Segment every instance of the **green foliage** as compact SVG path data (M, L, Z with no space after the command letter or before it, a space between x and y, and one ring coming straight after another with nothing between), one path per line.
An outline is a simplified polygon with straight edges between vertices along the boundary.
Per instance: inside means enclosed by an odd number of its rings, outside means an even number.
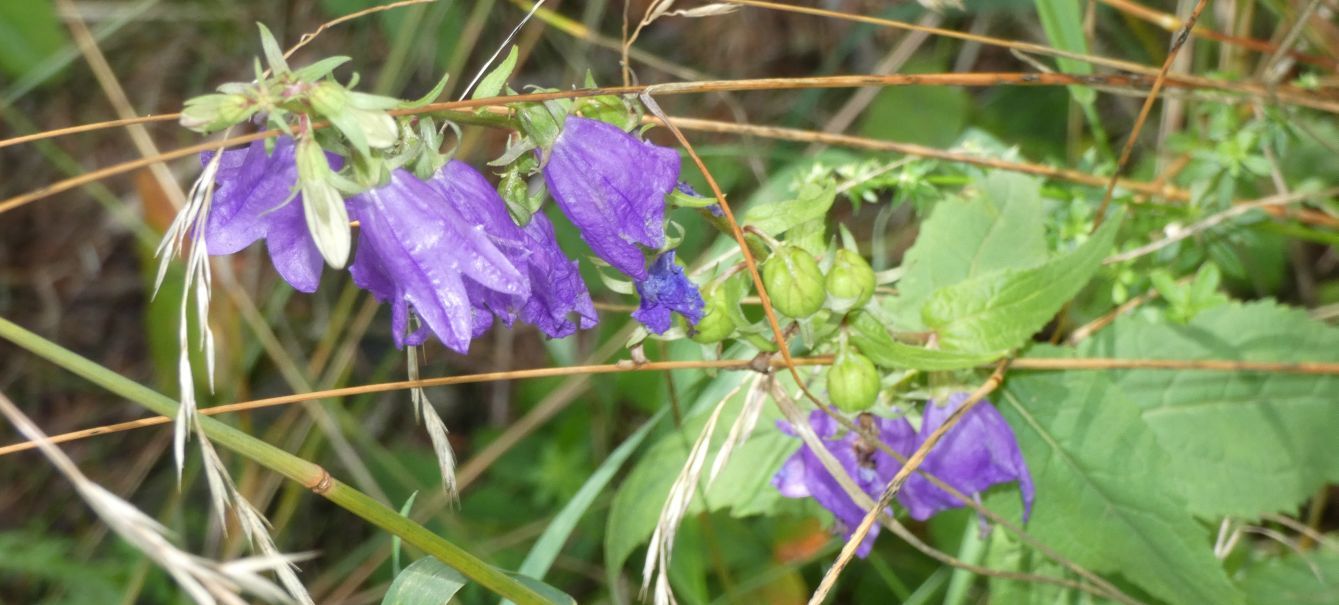
M752 205L744 215L742 224L756 228L773 237L779 237L789 230L807 222L825 218L835 199L835 184L829 180L818 182L805 182L792 200Z
M1339 459L1334 455L1335 435L1339 435L1339 414L1335 413L1333 393L1339 392L1339 380L1333 377L1280 373L1132 370L1111 373L1112 381L1138 408L1170 460L1167 472L1194 514L1211 518L1223 515L1252 518L1268 513L1292 511L1324 483L1339 480ZM1306 313L1269 302L1224 305L1204 311L1185 325L1161 323L1137 316L1120 319L1079 348L1080 355L1148 359L1217 359L1282 362L1301 361L1339 361L1339 331L1310 319Z
M949 198L938 203L929 217L921 224L918 237L904 259L905 272L898 284L898 294L890 307L899 328L911 330L925 329L920 309L937 290L970 278L1006 269L1034 266L1046 259L1045 220L1041 205L1040 185L1035 179L1020 175L998 172L977 180L974 184L977 195L966 200Z
M0 2L0 72L6 73L12 78L17 78L36 68L40 63L58 52L68 44L65 33L56 15L54 2L36 1L32 2Z
M932 349L904 344L893 339L881 321L868 311L858 311L848 316L849 339L877 365L890 368L906 368L935 371L959 369L973 367L996 358L993 353L978 353Z
M1014 429L1036 485L1037 498L1027 531L1078 563L1098 572L1118 572L1157 598L1176 604L1244 603L1210 550L1208 531L1193 520L1172 469L1174 453L1161 447L1151 427L1141 418L1139 407L1108 379L1097 373L1015 375L1009 379L1006 390L996 399L1001 412ZM998 510L1018 509L1013 497L990 499L987 504Z
M517 46L512 46L509 50L507 56L495 68L482 78L471 95L472 100L497 96L502 93L507 80L515 69L519 54Z
M1288 555L1252 562L1239 572L1237 582L1251 605L1339 605L1339 554L1331 545L1309 553Z
M699 399L700 413L684 419L683 426L660 439L649 448L622 484L613 501L605 534L605 564L610 573L617 573L635 549L649 539L670 489L687 459L690 447L705 425L710 412L704 407L713 404L739 384L743 377L736 373L717 376ZM764 408L756 433L742 445L734 449L729 461L706 494L699 492L687 512L690 516L703 511L729 511L734 517L774 513L784 500L770 484L771 475L799 445L799 441L770 428L778 417L775 407L770 405ZM709 461L728 434L728 428L738 416L744 397L736 394L726 402L713 438Z
M1122 215L1116 212L1091 238L1072 252L1040 265L1025 269L1010 269L977 276L937 291L930 297L922 311L923 323L938 336L940 345L944 350L1001 354L1020 345L1050 321L1063 306L1080 291L1100 266L1102 260L1111 249Z
M383 597L381 605L446 605L468 582L466 577L432 557L425 557L414 562L397 575Z

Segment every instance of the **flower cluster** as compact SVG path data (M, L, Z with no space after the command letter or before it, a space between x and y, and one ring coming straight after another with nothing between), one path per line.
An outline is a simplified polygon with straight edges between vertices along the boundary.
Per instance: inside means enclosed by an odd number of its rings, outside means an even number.
M349 269L356 284L392 306L392 324L397 347L422 344L431 334L457 352L466 352L471 342L498 320L510 327L518 318L556 339L596 325L597 317L591 297L574 261L557 244L553 225L541 211L522 227L514 221L503 199L482 174L463 162L450 161L425 180L402 168L392 170L386 183L349 197L343 204L349 218L359 222L356 251ZM701 319L704 300L674 260L674 250L662 252L648 264L645 250L660 251L665 245L665 198L678 185L679 157L674 151L647 143L608 123L571 116L549 152L543 174L554 200L598 257L633 279L642 303L633 316L657 334L670 329L673 311L694 323ZM277 272L298 291L313 292L319 285L323 261L304 214L303 178L296 161L300 144L287 137L278 139L268 153L263 142L224 152L219 162L215 195L204 233L210 254L231 254L264 238ZM340 170L342 158L326 154L330 171Z
M972 498L998 483L1018 482L1024 506L1024 520L1029 515L1035 495L1032 479L1010 426L988 401L982 401L968 412L932 449L919 469ZM784 497L797 498L811 497L834 515L838 529L849 539L867 511L854 502L807 444L787 460L771 481ZM809 423L839 464L871 498L877 499L902 466L898 459L851 431L842 432L834 419L820 410L810 413ZM928 403L919 432L905 418L889 419L866 413L856 416L859 426L906 459L967 400L969 395L960 392L948 398L945 406ZM963 503L918 472L910 477L897 496L912 518L921 522L944 510L961 507ZM879 531L875 524L856 553L866 557ZM796 434L791 426L783 422L778 425L786 434Z

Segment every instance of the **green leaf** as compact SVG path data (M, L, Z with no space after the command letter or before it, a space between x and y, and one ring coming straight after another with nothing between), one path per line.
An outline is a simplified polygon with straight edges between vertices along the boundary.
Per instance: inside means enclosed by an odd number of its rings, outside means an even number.
M510 49L505 59L485 76L481 80L471 95L471 99L489 98L499 96L508 79L515 68L518 58L518 49L514 44Z
M1143 416L1170 457L1171 474L1187 498L1190 512L1207 517L1230 516L1253 518L1267 513L1292 511L1323 484L1339 480L1339 458L1334 455L1339 422L1333 393L1339 392L1339 377L1292 374L1229 372L1142 370L1113 372L1112 379L1143 412ZM1300 361L1339 362L1339 330L1309 318L1305 312L1268 302L1219 306L1202 312L1186 325L1156 323L1138 316L1122 318L1083 344L1079 354L1119 358L1216 359L1285 362Z
M411 564L395 578L383 598L382 605L446 605L468 582L467 578L454 569L432 557L424 557Z
M286 61L284 57L283 52L274 36L264 24L258 22L257 25L259 29L263 51L271 71L275 75L286 73L290 71Z
M399 576L402 570L401 563L401 545L402 539L397 535L393 535L391 540L392 558L392 572L393 576ZM399 511L401 516L408 517L418 492L416 489L409 497Z
M1003 172L995 172L975 182L976 196L967 200L947 199L936 205L931 215L921 224L919 234L904 261L905 274L898 284L898 295L889 309L900 327L912 330L922 329L921 308L935 291L970 278L1006 269L1036 266L1048 259L1039 182L1034 178Z
M1083 4L1072 0L1036 0L1036 10L1049 40L1058 49L1075 53L1088 54L1088 49L1082 21ZM1087 75L1092 74L1092 64L1082 61L1061 57L1056 60L1062 72L1070 74ZM1095 100L1096 94L1091 88L1080 86L1069 86L1069 90L1077 102L1090 106Z
M998 355L937 350L905 344L894 340L880 321L867 311L858 311L847 316L848 338L876 365L893 368L909 368L930 371L941 371L973 367L997 359Z
M351 60L349 56L333 56L317 61L317 62L298 69L294 71L294 77L301 81L310 82L314 82L323 78L345 63Z
M402 102L398 104L399 107L408 108L415 108L424 106L436 100L443 92L450 78L449 74L444 74L443 76L433 88L422 97L416 100Z
M1020 374L1011 376L1004 391L997 400L1001 412L1013 428L1034 480L1037 495L1028 530L1033 536L1095 572L1117 572L1157 598L1176 604L1231 604L1244 602L1212 553L1209 532L1190 515L1169 468L1173 455L1161 448L1136 406L1102 374L1076 372L1060 374ZM1020 506L1008 493L987 504L1006 510Z
M1294 554L1252 563L1239 572L1238 586L1246 593L1247 601L1253 605L1339 605L1339 554L1332 550L1318 550L1301 556Z
M830 179L825 179L821 182L810 182L803 185L794 199L785 201L751 206L744 216L743 223L754 227L774 237L778 237L786 231L803 223L825 217L836 196L835 183Z
M948 351L1001 354L1020 345L1041 328L1072 298L1086 285L1112 247L1123 213L1114 214L1092 237L1072 252L1036 267L1022 270L1013 269L982 275L936 291L921 310L925 326L936 333L941 348Z

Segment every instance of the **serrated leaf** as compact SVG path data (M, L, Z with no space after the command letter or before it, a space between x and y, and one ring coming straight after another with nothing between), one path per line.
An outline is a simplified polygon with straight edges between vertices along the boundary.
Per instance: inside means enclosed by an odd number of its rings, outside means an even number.
M1076 372L1060 374L1014 374L996 400L1002 414L1013 428L1036 485L1036 500L1027 529L1033 536L1096 573L1117 572L1152 595L1173 604L1238 604L1244 601L1212 554L1210 533L1191 516L1168 469L1172 454L1162 449L1135 405L1101 373ZM999 509L1018 508L1011 497L987 503Z
M998 355L937 350L897 342L878 319L866 311L859 311L848 316L847 322L849 338L869 359L879 366L895 368L909 368L930 371L943 371L973 367L996 359Z
M489 98L499 96L508 79L514 70L518 59L518 47L513 45L502 62L481 79L477 87L471 95L471 99Z
M1039 182L1032 177L995 171L974 184L978 194L969 200L948 199L938 203L929 217L921 224L918 237L902 262L906 272L898 285L898 295L889 308L900 329L922 330L921 308L932 294L942 288L970 278L1006 269L1031 267L1046 261L1047 253Z
M1000 355L1022 344L1045 325L1089 281L1111 249L1124 213L1114 214L1096 233L1074 251L1039 266L1027 269L1012 269L981 275L936 291L921 310L924 326L937 334L940 347L946 351L959 351Z
M1290 512L1327 482L1339 481L1339 457L1334 456L1339 420L1334 394L1339 391L1339 377L1269 373L1144 370L1111 372L1112 379L1143 412L1143 416L1171 457L1171 472L1189 502L1190 512L1207 517L1230 516L1253 518L1265 513ZM1308 318L1307 313L1268 302L1225 305L1204 311L1187 324L1156 323L1138 316L1123 318L1084 343L1080 354L1118 358L1219 359L1262 361L1339 361L1339 330Z
M752 226L774 237L779 236L792 228L807 222L825 217L835 198L835 183L828 178L821 182L807 182L802 186L794 199L785 201L751 206L744 216L743 224Z

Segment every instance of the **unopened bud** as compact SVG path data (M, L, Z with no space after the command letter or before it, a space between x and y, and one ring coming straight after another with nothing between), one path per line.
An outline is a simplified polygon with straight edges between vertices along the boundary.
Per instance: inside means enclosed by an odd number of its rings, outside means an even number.
M694 332L691 337L694 341L704 344L717 343L729 337L734 331L736 327L731 315L728 301L723 288L717 287L703 293L705 301L705 309L703 317L694 327Z
M342 112L349 106L349 93L345 88L337 83L329 81L323 81L312 86L308 93L308 99L313 109L318 113L327 117L333 116Z
M833 310L840 313L863 307L872 297L875 287L875 275L867 261L854 251L843 248L836 252L833 266L826 276L826 286Z
M796 247L784 247L779 249L763 264L762 271L764 284L775 308L782 313L793 318L802 318L810 316L821 308L826 297L823 276L813 256L803 249Z
M183 127L202 133L208 133L223 129L248 119L257 109L245 96L230 94L207 94L188 100L181 114L180 123Z
M844 412L853 413L865 411L875 404L880 388L880 375L870 360L853 349L840 352L827 372L826 383L829 396L832 403Z

